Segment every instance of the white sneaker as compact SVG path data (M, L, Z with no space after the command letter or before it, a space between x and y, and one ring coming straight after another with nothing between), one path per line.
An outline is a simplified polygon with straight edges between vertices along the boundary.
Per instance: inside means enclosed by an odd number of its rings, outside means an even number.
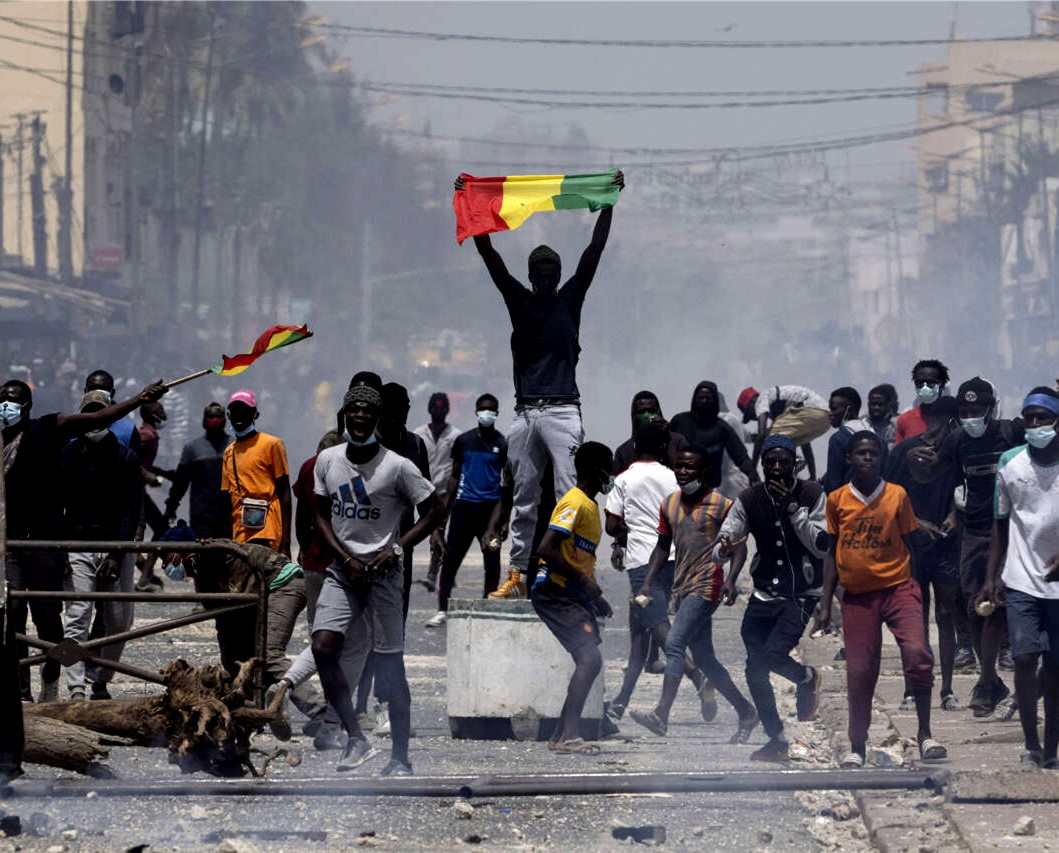
M388 711L388 707L386 703L380 703L375 707L376 717L376 724L373 731L376 736L390 736L391 732L391 726Z
M69 688L69 702L81 702L86 701L86 692L84 687L77 687Z
M443 611L439 611L424 623L426 628L435 628L445 626L447 619L447 614Z
M39 693L38 703L50 703L59 701L59 682L57 678L55 681L50 682L42 681L40 695Z

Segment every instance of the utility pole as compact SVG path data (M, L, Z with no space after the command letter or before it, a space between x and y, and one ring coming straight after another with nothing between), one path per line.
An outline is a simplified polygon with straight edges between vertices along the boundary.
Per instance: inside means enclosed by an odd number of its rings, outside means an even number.
M67 32L65 98L65 142L64 173L59 194L58 257L60 278L64 284L69 285L73 283L72 240L72 143L73 44L74 13L73 0L67 0Z
M24 137L24 114L20 113L16 115L18 122L16 147L17 155L17 239L16 243L20 266L24 264L24 245L23 241L24 227L24 182L23 159Z
M2 134L0 134L0 267L2 267L5 255L4 238L4 162Z
M44 158L41 153L41 148L45 127L38 112L34 117L31 124L32 136L32 159L33 171L30 177L34 263L34 273L39 277L46 276L47 244L45 203L43 177Z
M210 99L213 63L215 14L211 12L209 32L208 36L205 81L200 120L201 124L198 157L198 168L192 275L190 299L193 312L197 312L200 298L200 275L201 241L202 236L207 138L207 123Z

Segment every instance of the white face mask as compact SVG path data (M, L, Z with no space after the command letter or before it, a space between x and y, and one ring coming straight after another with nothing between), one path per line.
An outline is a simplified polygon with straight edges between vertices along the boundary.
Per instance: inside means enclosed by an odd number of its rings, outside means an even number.
M497 419L498 413L490 410L481 410L476 412L477 423L482 427L487 428L493 427Z
M921 403L932 404L940 397L940 385L927 385L919 386L916 390L917 397Z
M343 436L345 439L351 446L360 448L370 446L377 443L377 437L374 430L364 442L355 440L348 430L343 430Z
M252 422L249 426L242 430L235 429L233 425L233 430L237 438L244 438L253 434L257 431L256 427Z
M1025 430L1025 437L1028 444L1037 449L1043 449L1052 443L1056 436L1055 422L1054 424L1033 428L1029 428Z
M684 484L680 487L684 495L689 496L693 495L701 489L702 485L701 479L697 479Z
M987 422L985 417L960 419L961 426L970 438L979 438L986 432L987 426Z
M103 440L107 435L110 429L104 428L103 429L91 431L85 434L84 436L89 442L97 443Z

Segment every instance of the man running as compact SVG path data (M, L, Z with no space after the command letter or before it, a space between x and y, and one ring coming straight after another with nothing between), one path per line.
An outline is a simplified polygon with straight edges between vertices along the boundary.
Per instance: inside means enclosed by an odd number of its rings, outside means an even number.
M422 440L426 448L428 465L435 488L442 501L446 501L448 484L452 468L452 448L460 432L446 420L450 412L450 403L447 394L439 391L430 395L427 408L430 420L413 431ZM444 529L440 528L431 535L430 563L426 580L421 582L429 592L434 592L444 556Z
M575 377L580 353L579 336L583 303L598 267L611 229L613 206L599 211L590 243L583 252L573 276L560 287L561 267L559 254L546 245L537 246L528 257L528 276L532 289L526 287L511 275L488 235L474 236L475 245L494 283L504 299L512 325L511 343L516 401L515 417L508 434L510 464L514 480L514 514L511 524L511 572L502 589L508 597L524 597L541 487L541 478L549 459L552 465L555 496L557 500L575 486L577 478L573 457L584 436L580 411L580 395ZM613 180L620 189L624 187L624 175L618 170ZM457 191L463 188L462 177L455 184Z

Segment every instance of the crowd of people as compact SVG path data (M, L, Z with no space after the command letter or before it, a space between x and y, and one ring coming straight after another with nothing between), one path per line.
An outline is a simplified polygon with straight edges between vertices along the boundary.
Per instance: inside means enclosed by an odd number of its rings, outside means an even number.
M165 386L153 383L125 402L115 402L113 378L101 369L88 375L76 414L35 415L32 389L18 378L0 386L9 539L156 540L236 543L245 550L245 560L223 551L163 555L164 574L176 582L190 576L199 591L247 591L262 580L269 586L267 673L271 691L289 693L318 749L339 748L338 770L354 770L379 754L370 733L390 735L391 753L382 776L410 775L411 695L403 661L414 546L429 540L430 564L421 582L439 602L426 628L444 627L458 571L475 541L483 554L482 596L526 599L574 663L549 750L590 755L600 746L581 737L585 702L602 668L599 621L615 615L596 577L603 530L615 541L609 563L628 577L629 660L620 689L605 705L605 733L626 716L655 735L665 735L680 682L692 681L705 722L718 714L717 693L736 711L732 744L747 744L759 723L767 740L748 754L752 761L785 761L789 749L770 677L775 674L795 685L797 719L814 720L820 701L821 673L797 659L806 632L827 630L840 612L847 680L849 750L842 767L863 767L885 625L901 647L908 709L918 713L920 758L935 761L948 753L931 729L936 668L942 712L961 712L965 705L953 690L953 670L977 666L980 675L967 703L975 717L1019 714L1025 733L1024 767L1059 768L1059 443L1059 392L1053 387L1033 387L1016 419L1002 419L994 385L977 375L951 389L949 368L932 358L912 367L916 404L901 414L895 387L880 383L866 395L844 385L825 396L808 387L782 384L743 388L731 412L717 382L698 382L687 409L667 420L654 392L632 395L630 438L616 449L585 439L576 376L582 308L607 244L614 210L603 208L573 275L561 285L561 258L545 245L529 254L527 287L511 274L487 235L473 240L510 316L516 408L506 437L495 427L501 403L490 393L476 399L474 428L463 432L448 422L449 400L440 390L428 400L428 423L410 431L408 390L367 370L352 376L336 420L292 480L284 441L263 428L283 422L278 412L259 410L256 393L244 388L203 410L201 434L186 443L175 471L157 467L158 432L166 425ZM8 557L11 588L80 591L150 589L162 584L150 560L143 560L137 585L133 555L86 550L68 554L13 549ZM132 608L117 602L94 608L86 601L58 602L34 599L30 606L39 638L49 642L120 633L131 624ZM739 599L738 581L749 560L749 591L740 629L745 659L723 661L714 644L714 613ZM216 619L222 661L232 670L254 654L252 614L225 614ZM66 671L67 699L105 698L111 670L74 663ZM661 691L652 707L630 708L641 672L662 673ZM58 701L60 666L47 661L37 701ZM286 647L304 610L312 644L291 661ZM16 630L25 632L27 605L19 598L9 604ZM144 489L172 481L161 510ZM826 468L819 471L812 445L827 436ZM501 543L510 537L510 569L502 578ZM21 698L32 702L28 669L21 669ZM1040 696L1046 713L1043 746L1036 725ZM932 599L938 664L929 643ZM123 647L115 642L101 656L118 661ZM999 671L1014 670L1014 698ZM175 517L187 494L188 522ZM289 737L289 726L278 719L273 732ZM741 664L746 693L732 673Z

